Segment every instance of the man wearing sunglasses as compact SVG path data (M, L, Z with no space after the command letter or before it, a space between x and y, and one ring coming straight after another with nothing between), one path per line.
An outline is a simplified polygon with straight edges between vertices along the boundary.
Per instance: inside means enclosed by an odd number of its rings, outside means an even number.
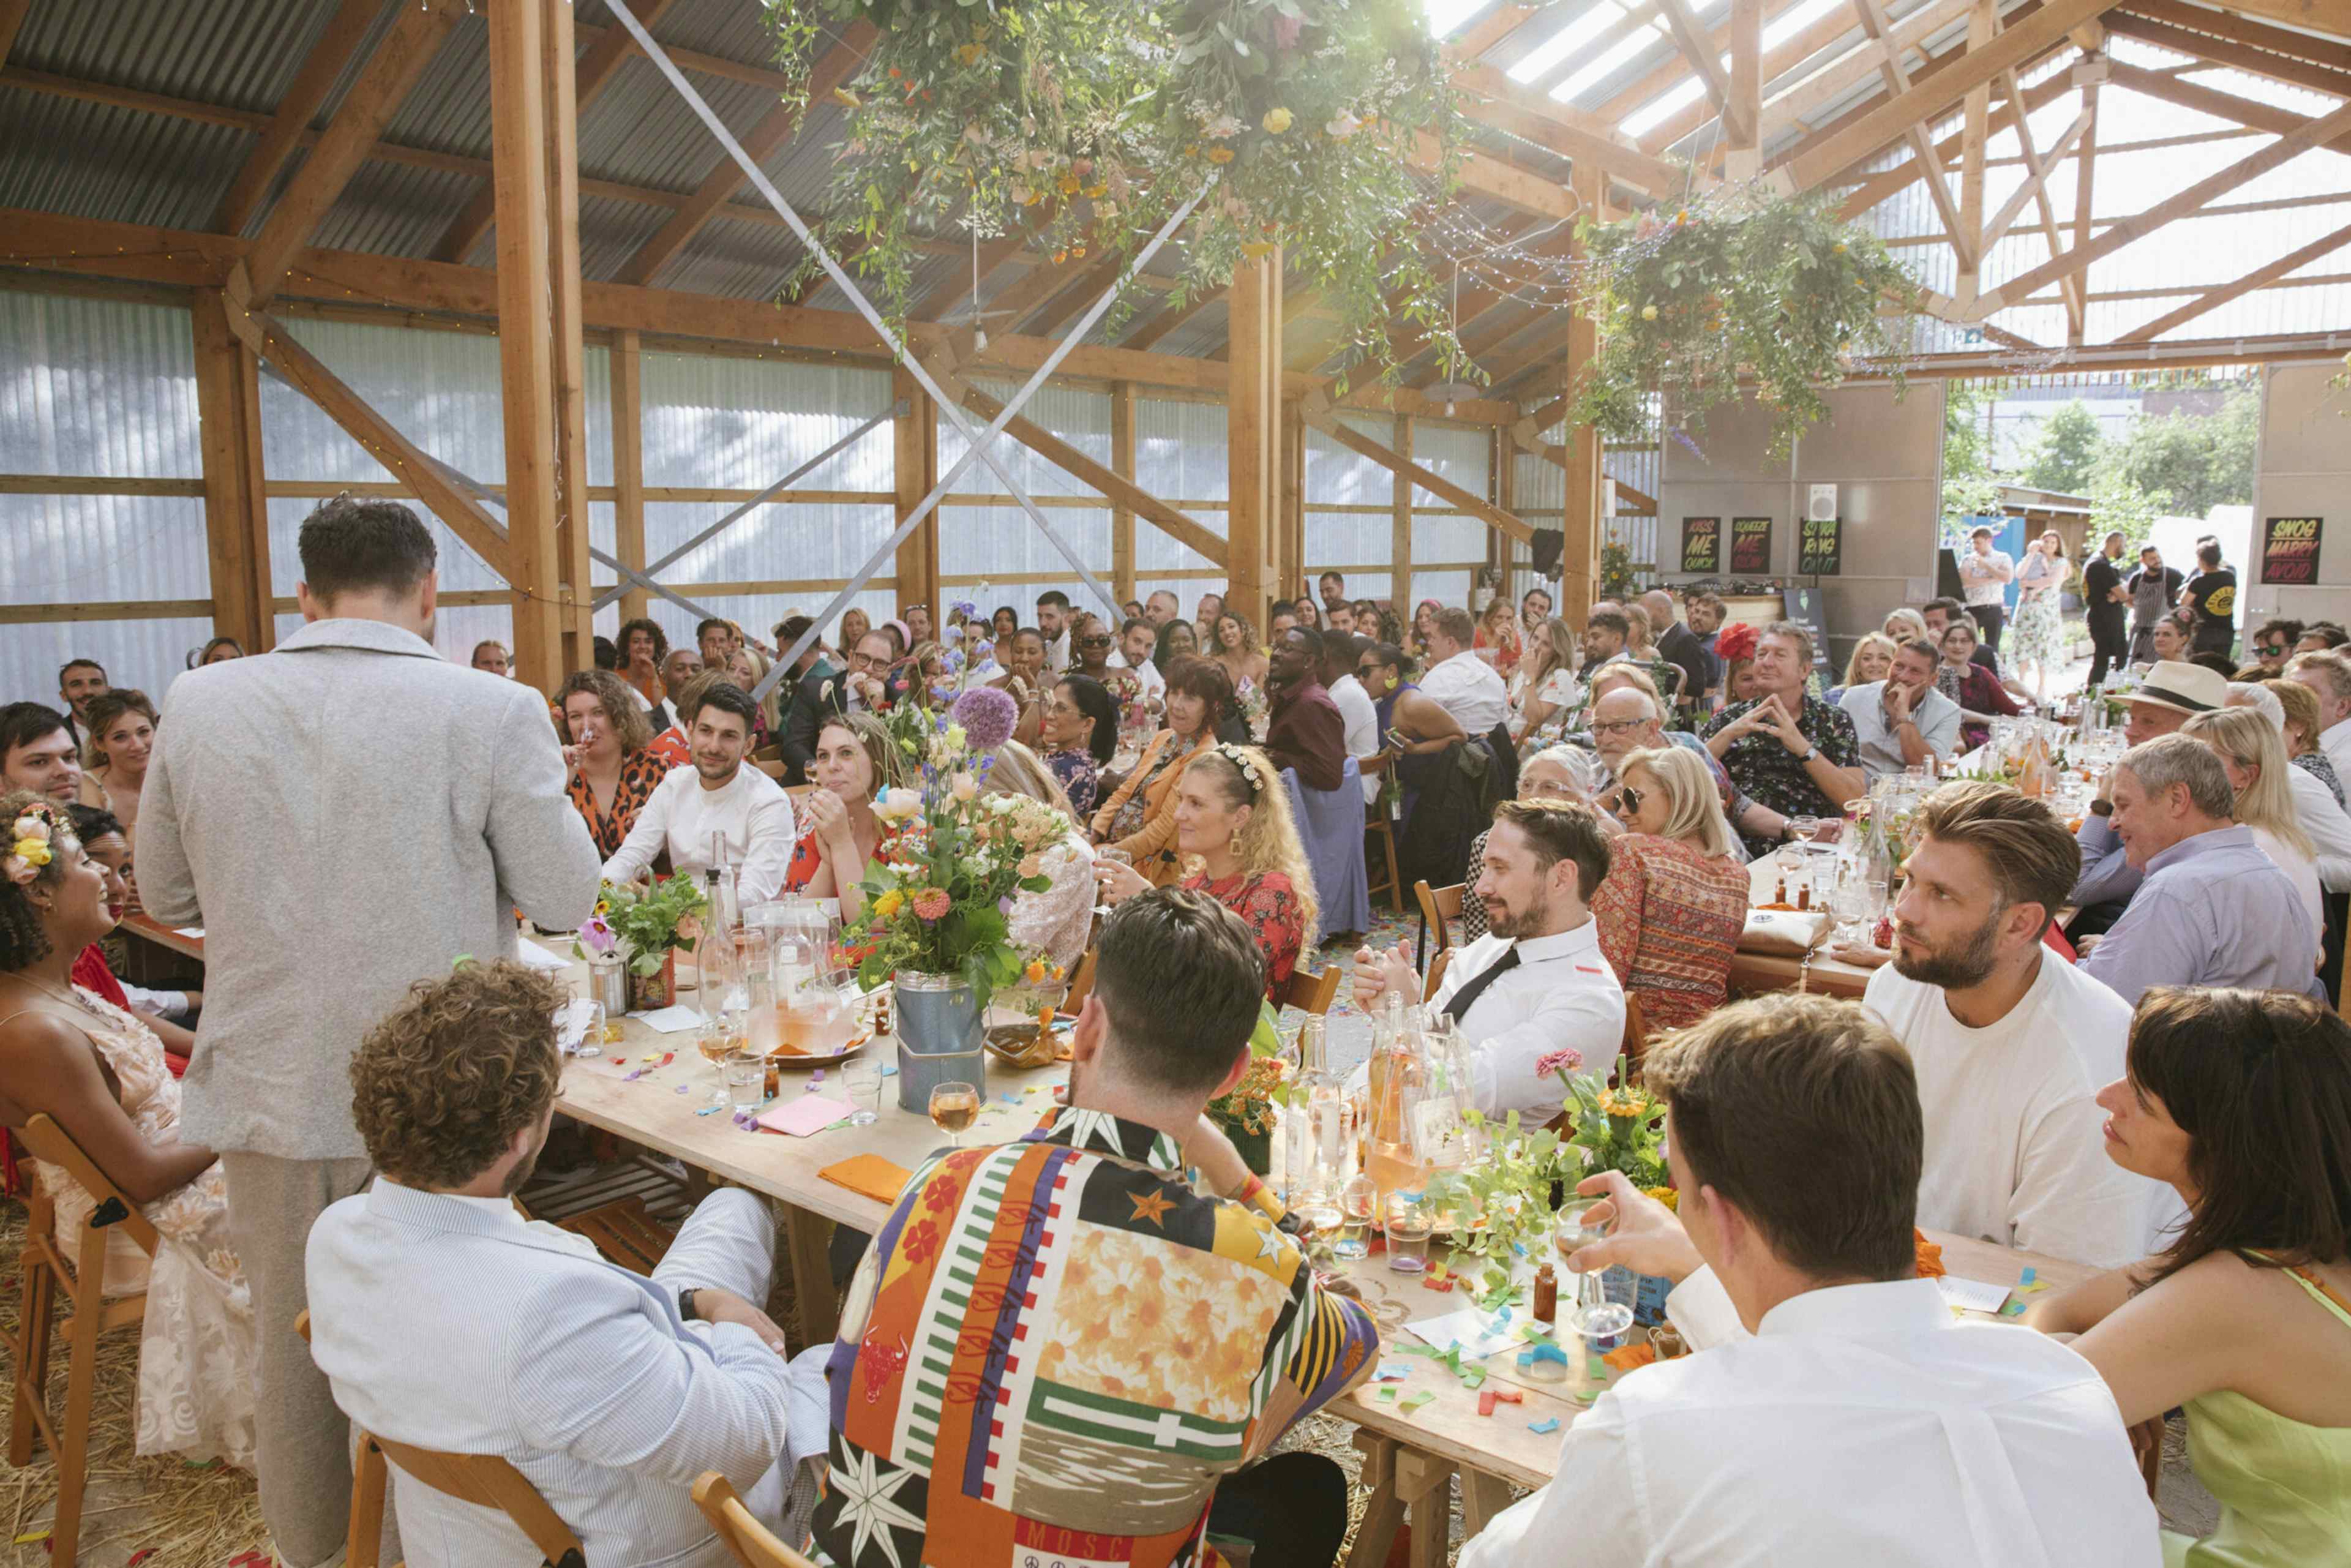
M2284 678L2286 660L2305 632L2304 623L2292 620L2273 620L2263 623L2252 635L2249 643L2249 651L2258 663L2261 679Z

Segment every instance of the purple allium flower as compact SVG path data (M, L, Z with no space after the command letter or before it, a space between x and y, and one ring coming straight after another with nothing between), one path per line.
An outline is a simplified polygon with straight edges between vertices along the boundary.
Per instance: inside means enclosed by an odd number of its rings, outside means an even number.
M992 753L1011 737L1018 719L1018 706L1008 694L995 687L979 687L963 693L948 710L951 720L963 727L970 749L984 755Z

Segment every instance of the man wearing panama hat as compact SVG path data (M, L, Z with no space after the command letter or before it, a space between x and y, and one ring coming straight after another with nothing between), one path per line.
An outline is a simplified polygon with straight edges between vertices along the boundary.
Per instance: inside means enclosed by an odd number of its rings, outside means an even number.
M2108 772L2075 834L2081 849L2082 871L2070 900L2079 912L2066 929L2074 941L2109 930L2141 882L2143 873L2130 865L2111 824L2113 778ZM2132 747L2177 732L2190 716L2227 706L2227 681L2219 673L2179 660L2153 664L2142 684L2126 694L2129 710L2123 734Z

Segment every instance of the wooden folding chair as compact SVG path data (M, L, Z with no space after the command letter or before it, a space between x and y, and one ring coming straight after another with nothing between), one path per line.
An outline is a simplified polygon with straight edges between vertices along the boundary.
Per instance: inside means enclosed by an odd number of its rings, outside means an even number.
M1332 964L1319 971L1295 970L1280 989L1277 1001L1280 1007L1293 1007L1311 1015L1325 1016L1335 998L1344 972L1340 966Z
M1422 926L1416 950L1416 959L1426 952L1430 932L1435 932L1437 951L1442 952L1454 946L1447 922L1460 917L1466 883L1457 883L1433 890L1426 881L1416 881L1415 893L1422 916Z
M1424 1004L1432 1003L1439 989L1451 960L1453 949L1447 948L1439 951L1430 964L1424 985Z
M1372 901L1386 895L1398 915L1406 913L1404 888L1399 873L1394 825L1384 818L1365 823L1365 862L1367 872L1367 895Z
M781 780L787 770L787 765L779 757L771 758L752 758L754 766L773 779Z
M9 1452L11 1465L22 1469L33 1458L37 1438L57 1457L58 1495L47 1544L53 1568L72 1568L77 1557L87 1478L98 1343L101 1333L143 1322L145 1292L106 1301L101 1294L109 1232L119 1224L152 1260L161 1239L142 1212L101 1172L63 1129L47 1114L35 1114L16 1135L27 1153L66 1172L96 1199L96 1207L78 1240L76 1260L69 1262L55 1241L55 1204L33 1183L27 1189L27 1227L22 1260L19 1327L14 1341L15 1390ZM53 1333L61 1331L70 1343L66 1398L61 1425L46 1405L46 1389ZM70 1313L53 1330L50 1312L62 1290Z
M675 1239L675 1228L653 1217L641 1195L632 1194L556 1222L560 1228L589 1238L606 1260L639 1274L649 1276Z
M1092 988L1097 957L1096 949L1088 947L1071 970L1066 993L1060 1010L1072 1017L1080 1010Z
M345 1561L348 1568L381 1568L381 1546L388 1479L387 1460L418 1483L470 1503L503 1511L541 1553L550 1568L584 1568L584 1549L576 1535L519 1470L499 1456L459 1454L423 1448L380 1437L357 1427L357 1449ZM310 1338L309 1312L298 1313L295 1327L307 1343Z
M814 1568L810 1561L782 1542L747 1510L725 1475L712 1470L700 1477L692 1489L692 1498L737 1563L747 1568Z
M1636 996L1628 990L1625 994L1625 1022L1621 1042L1621 1052L1617 1073L1619 1083L1630 1085L1639 1082L1647 1043L1647 1031L1645 1019Z

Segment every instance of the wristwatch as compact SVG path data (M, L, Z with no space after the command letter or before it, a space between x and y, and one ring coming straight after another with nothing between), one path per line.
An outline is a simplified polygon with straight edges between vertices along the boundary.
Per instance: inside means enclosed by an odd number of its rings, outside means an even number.
M1807 765L1820 755L1818 746L1812 746L1799 759L1800 765Z
M694 1287L682 1288L678 1296L678 1310L682 1320L685 1322L698 1321L695 1309L694 1299L699 1288Z

